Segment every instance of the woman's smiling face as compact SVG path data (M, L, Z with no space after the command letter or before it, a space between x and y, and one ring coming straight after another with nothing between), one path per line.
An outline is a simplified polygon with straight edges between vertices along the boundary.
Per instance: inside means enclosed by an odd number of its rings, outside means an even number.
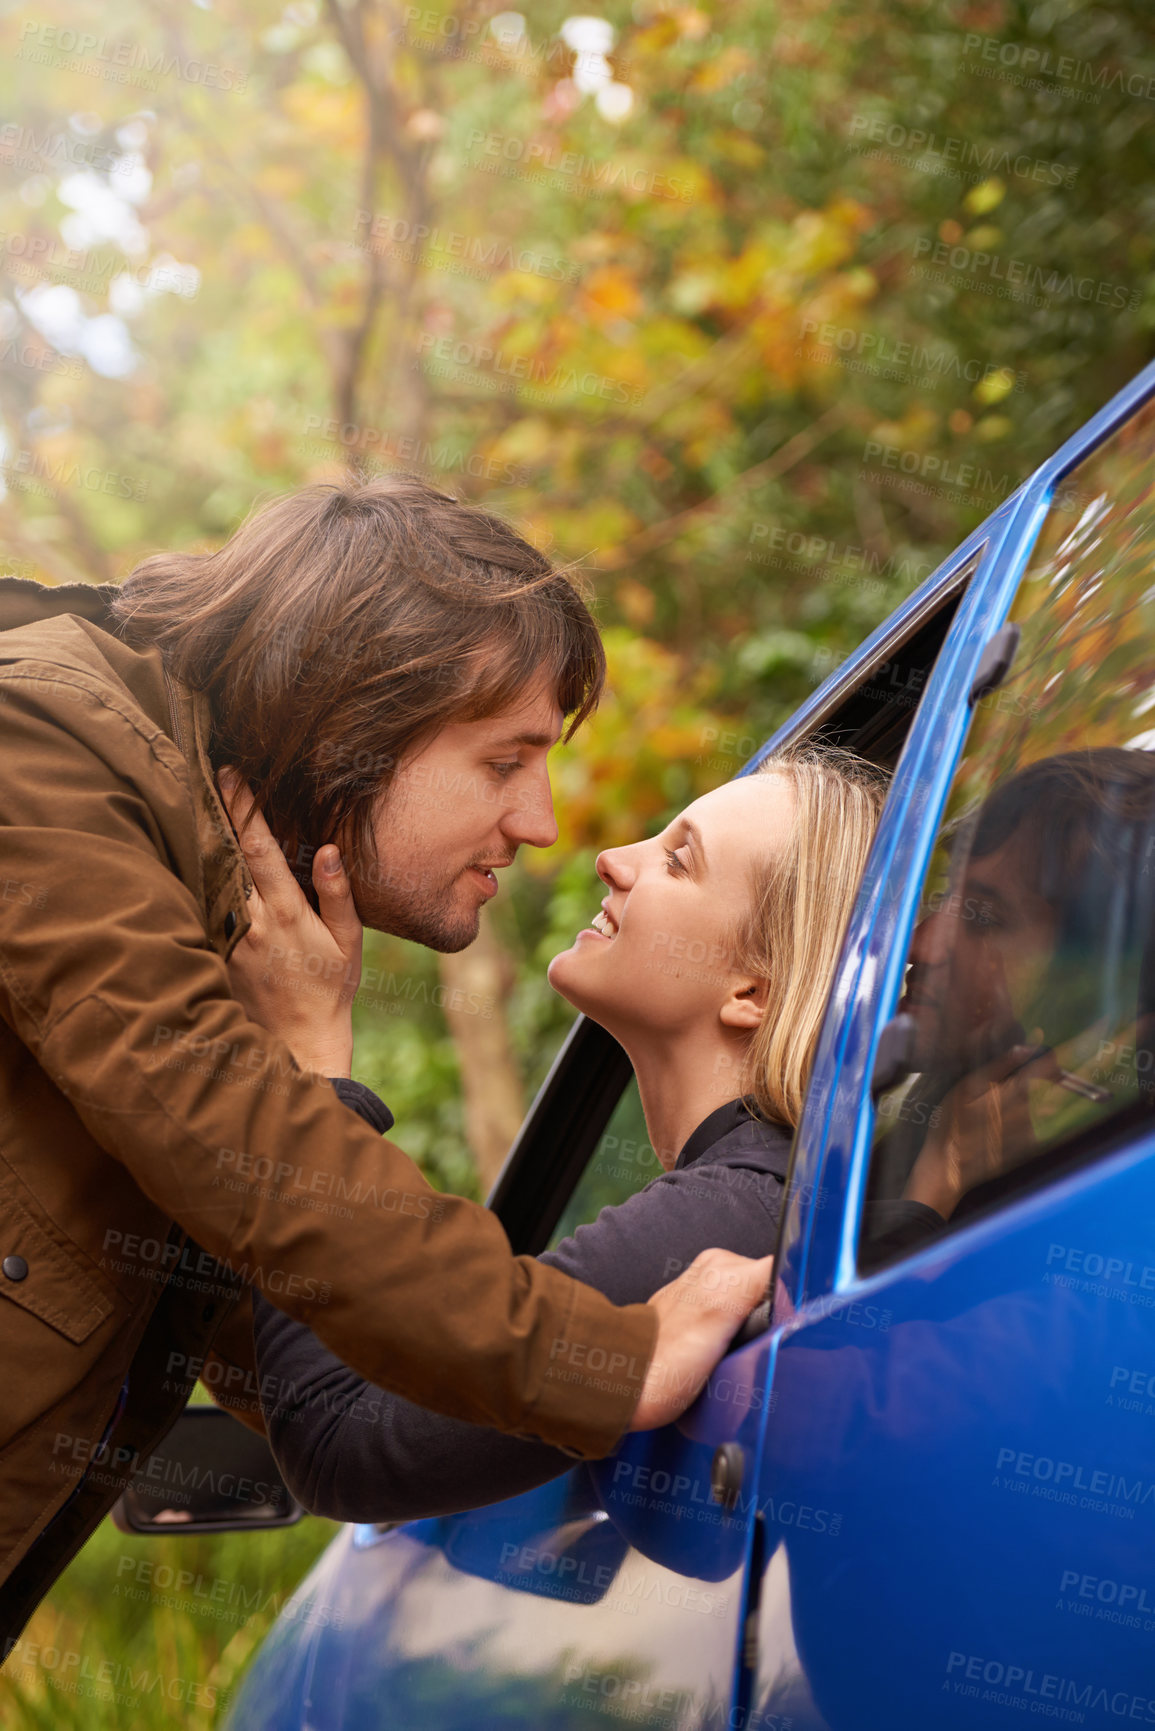
M732 945L735 932L750 908L756 869L785 845L793 819L794 803L791 785L783 775L765 774L735 780L694 801L656 838L600 853L596 870L609 889L594 926L579 933L573 946L554 958L547 973L551 984L566 999L623 1040L641 1033L674 1036L717 1023L722 1007L735 991L740 969Z

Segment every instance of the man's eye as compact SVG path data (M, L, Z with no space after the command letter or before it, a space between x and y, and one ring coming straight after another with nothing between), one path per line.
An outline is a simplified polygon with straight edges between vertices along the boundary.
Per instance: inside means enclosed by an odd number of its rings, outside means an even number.
M672 849L666 848L665 853L668 871L675 874L684 874L687 870L687 866Z
M494 762L490 766L497 775L503 779L507 778L514 772L523 767L519 759L506 762Z

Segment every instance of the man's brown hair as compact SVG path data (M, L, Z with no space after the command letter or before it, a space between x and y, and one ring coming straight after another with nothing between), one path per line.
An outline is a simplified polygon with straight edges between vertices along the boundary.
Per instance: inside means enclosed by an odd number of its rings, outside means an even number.
M211 754L215 765L231 764L248 780L270 827L305 882L310 850L338 838L355 868L372 862L372 809L403 758L448 723L498 714L539 676L551 682L571 734L596 705L605 677L604 652L595 623L573 583L499 518L408 477L309 485L254 512L217 552L161 553L146 559L126 577L114 605L121 635L134 644L156 644L171 674L209 697L214 724Z

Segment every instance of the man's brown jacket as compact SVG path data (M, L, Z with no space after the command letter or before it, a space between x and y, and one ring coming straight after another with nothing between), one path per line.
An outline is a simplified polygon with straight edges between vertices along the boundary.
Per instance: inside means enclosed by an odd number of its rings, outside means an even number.
M158 651L129 648L114 633L106 589L5 580L0 586L0 1633L10 1640L179 1412L208 1354L217 1353L205 1382L252 1417L259 1412L252 1366L249 1288L258 1287L365 1377L432 1409L597 1456L610 1451L630 1420L654 1343L656 1316L645 1306L620 1307L532 1258L514 1258L498 1221L479 1206L434 1192L408 1158L340 1102L328 1081L299 1069L286 1047L249 1020L229 991L225 959L246 930L247 870L212 781L207 703L166 676Z

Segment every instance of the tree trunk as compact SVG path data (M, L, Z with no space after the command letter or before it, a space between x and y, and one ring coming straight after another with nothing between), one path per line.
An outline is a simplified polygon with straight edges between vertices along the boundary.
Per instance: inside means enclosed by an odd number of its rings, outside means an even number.
M483 909L478 939L464 951L439 957L441 978L445 991L445 1015L459 1053L467 1138L477 1165L483 1192L488 1194L524 1116L525 1104L521 1080L512 1049L505 1010L514 979L513 967L492 929L487 909Z

